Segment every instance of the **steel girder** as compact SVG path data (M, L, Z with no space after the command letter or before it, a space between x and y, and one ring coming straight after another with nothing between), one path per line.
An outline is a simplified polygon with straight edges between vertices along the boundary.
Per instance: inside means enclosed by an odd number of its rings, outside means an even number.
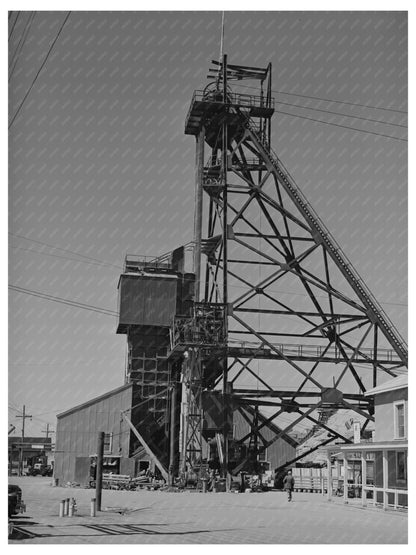
M227 61L225 56L220 67L217 95L207 95L199 100L198 111L189 110L197 137L197 189L199 193L199 221L207 224L205 238L200 233L196 246L202 302L223 303L227 308L225 319L226 345L217 351L218 357L226 362L218 368L214 387L222 387L224 406L259 406L259 396L263 406L280 407L267 421L278 423L281 430L275 437L275 441L306 420L318 422L315 417L319 411L343 408L352 410L367 421L373 420L373 400L365 395L366 390L377 385L379 375L395 376L407 368L407 346L395 328L270 146L270 112L255 111L256 100L241 102L232 94L227 82ZM258 435L259 453L272 443L263 439L260 430L268 422L259 424L253 421L252 432ZM339 431L325 426L331 437L341 437ZM210 156L206 156L200 142L204 140ZM252 387L251 395L242 392L248 385ZM224 428L223 433L226 442L230 430ZM259 386L264 389L261 395L254 393Z

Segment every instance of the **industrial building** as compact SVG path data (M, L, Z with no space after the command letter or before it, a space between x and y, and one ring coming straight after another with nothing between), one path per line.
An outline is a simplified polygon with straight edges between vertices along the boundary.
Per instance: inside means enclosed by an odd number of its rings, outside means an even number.
M58 416L55 478L61 481L85 481L91 458L96 450L96 434L103 430L107 435L106 467L134 475L147 463L155 466L167 481L200 476L213 460L224 478L267 467L278 471L336 440L349 444L353 441L333 426L327 416L339 410L351 410L362 418L362 434L374 421L374 392L381 381L407 371L407 345L271 147L271 119L274 113L271 78L272 66L256 67L229 64L226 54L210 68L209 84L194 93L185 122L185 133L196 138L194 241L160 257L149 258L127 255L118 286L119 306L117 333L126 335L129 354L123 387ZM296 453L297 442L290 436L297 425L307 423L325 429L325 437L300 455ZM235 80L253 83L258 94L235 93L230 84ZM293 299L284 303L275 284L293 291Z

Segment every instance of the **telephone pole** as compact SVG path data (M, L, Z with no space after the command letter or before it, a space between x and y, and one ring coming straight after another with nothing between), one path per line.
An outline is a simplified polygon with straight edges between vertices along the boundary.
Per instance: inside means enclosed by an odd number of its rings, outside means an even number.
M42 430L42 434L43 433L47 434L45 436L48 440L50 432L51 433L54 433L55 432L54 430L50 430L49 428L50 424L48 422L46 425L46 430Z
M27 415L25 405L23 405L23 408L22 415L16 415L17 418L22 418L22 444L20 448L19 459L19 464L18 473L20 477L23 473L23 452L24 448L25 432L25 420L28 418L32 419L32 415Z

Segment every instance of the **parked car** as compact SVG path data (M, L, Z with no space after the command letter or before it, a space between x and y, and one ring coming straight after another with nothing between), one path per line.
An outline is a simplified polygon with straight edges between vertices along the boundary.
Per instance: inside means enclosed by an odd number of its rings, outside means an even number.
M20 487L16 485L10 484L8 486L8 514L9 518L16 514L25 512L26 507L22 499L22 491Z

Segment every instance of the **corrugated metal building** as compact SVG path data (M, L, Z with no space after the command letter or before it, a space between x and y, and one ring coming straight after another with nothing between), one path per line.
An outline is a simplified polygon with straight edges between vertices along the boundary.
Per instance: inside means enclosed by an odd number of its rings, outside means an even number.
M263 463L267 463L268 470L274 471L284 466L289 462L296 457L296 449L298 445L297 441L287 434L281 434L281 429L270 421L260 429L260 433L266 442L271 441L277 436L282 435L262 452L259 459ZM230 438L234 443L235 448L242 443L247 450L250 446L250 442L251 430L256 418L259 425L266 422L267 418L259 410L256 415L252 407L246 406L244 407L234 408L229 413L229 428L232 432ZM216 433L222 433L223 418L222 391L211 391L203 392L202 401L204 411L203 430L203 434L205 441L213 445L213 439ZM233 464L231 455L230 460L232 469ZM263 445L259 440L259 448ZM241 457L241 452L237 457Z
M140 471L140 460L150 461L140 447L138 441L123 418L120 412L125 411L126 415L133 423L139 419L143 420L141 412L139 390L134 384L127 384L73 408L57 416L55 463L54 476L60 485L68 482L89 483L91 458L97 455L98 432L105 432L104 454L104 472L111 472L124 474L135 475ZM149 420L146 426L152 425Z

